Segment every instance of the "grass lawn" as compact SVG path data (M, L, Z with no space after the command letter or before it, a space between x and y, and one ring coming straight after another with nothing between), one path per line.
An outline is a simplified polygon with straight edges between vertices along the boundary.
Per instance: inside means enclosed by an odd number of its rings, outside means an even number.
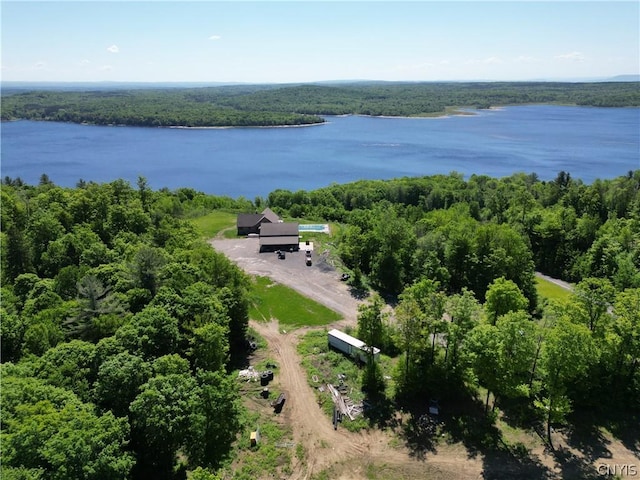
M342 318L338 313L300 294L294 290L281 284L273 283L269 278L257 276L253 282L251 296L251 303L249 315L252 319L268 321L272 318L277 318L281 325L291 328L306 326L320 326L329 324Z
M552 300L556 300L561 301L568 300L571 295L571 292L545 279L536 276L536 282L538 295L543 299Z
M225 211L215 211L203 216L202 216L191 219L191 221L196 227L203 237L208 238L214 237L221 231L226 230L224 234L225 238L237 238L236 222L237 214Z

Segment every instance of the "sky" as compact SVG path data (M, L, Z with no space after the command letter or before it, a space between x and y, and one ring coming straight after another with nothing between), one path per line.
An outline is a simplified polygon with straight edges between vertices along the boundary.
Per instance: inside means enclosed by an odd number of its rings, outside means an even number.
M0 1L1 28L1 77L3 81L68 82L116 81L125 82L225 82L280 83L343 80L428 81L503 80L563 80L598 78L640 73L640 1L556 1L552 2L496 1L330 1L194 1L58 1Z

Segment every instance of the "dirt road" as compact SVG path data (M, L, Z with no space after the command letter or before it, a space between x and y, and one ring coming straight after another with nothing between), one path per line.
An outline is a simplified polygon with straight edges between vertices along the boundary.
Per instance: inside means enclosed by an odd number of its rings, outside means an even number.
M555 284L568 291L573 291L574 287L569 283L562 280L551 277L540 272L535 272L536 277L538 277L548 281Z
M344 480L364 480L371 477L366 473L370 469L385 468L391 478L440 478L477 479L482 470L482 462L478 459L467 459L466 450L458 446L444 447L442 452L425 462L412 459L404 446L391 446L392 434L376 429L355 433L349 432L342 428L334 429L330 419L324 414L318 405L312 388L307 382L296 348L300 336L308 330L303 329L284 334L279 331L277 321L267 322L252 322L251 326L268 341L271 356L279 364L278 375L279 386L287 398L283 412L286 422L291 426L295 441L303 445L307 457L293 466L292 480L306 480L328 468L332 469L332 478Z

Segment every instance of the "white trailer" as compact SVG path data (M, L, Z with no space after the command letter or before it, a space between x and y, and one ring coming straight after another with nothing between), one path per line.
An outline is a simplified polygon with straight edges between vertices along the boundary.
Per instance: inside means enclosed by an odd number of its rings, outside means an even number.
M336 329L333 329L328 332L328 341L329 345L346 354L363 362L367 362L369 353L372 349L375 362L379 359L380 349L376 347L369 347L362 341L343 332Z

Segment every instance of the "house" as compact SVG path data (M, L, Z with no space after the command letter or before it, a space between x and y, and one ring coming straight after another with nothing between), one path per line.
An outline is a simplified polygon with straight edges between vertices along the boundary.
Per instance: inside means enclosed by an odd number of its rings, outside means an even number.
M364 342L341 331L333 329L328 332L328 342L330 346L354 358L366 363L368 360L369 353L373 353L374 362L379 359L380 349L372 346L367 346Z
M264 223L278 223L283 221L271 209L265 208L262 213L240 214L237 217L237 235L259 234L260 225Z
M280 223L283 221L282 220L277 214L267 207L263 210L262 215L264 215L266 221L270 222L271 223Z
M259 244L260 252L281 250L292 251L299 251L299 240L298 223L265 223L260 224Z

